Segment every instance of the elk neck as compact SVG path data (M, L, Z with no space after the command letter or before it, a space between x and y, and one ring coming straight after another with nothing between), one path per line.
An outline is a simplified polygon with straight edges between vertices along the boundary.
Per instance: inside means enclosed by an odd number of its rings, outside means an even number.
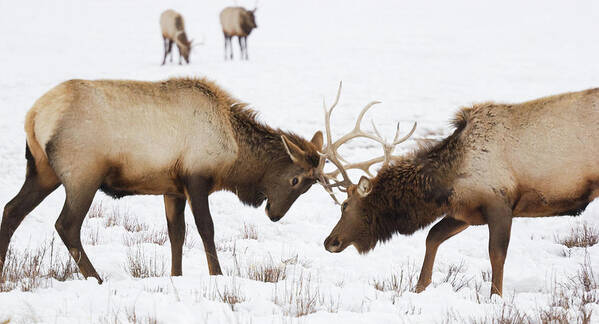
M238 146L238 157L222 181L223 188L237 194L240 200L245 203L256 207L260 205L265 198L264 193L267 185L263 180L267 172L275 172L292 162L283 145L281 135L286 135L293 143L301 144L306 141L295 134L284 132L279 129L274 129L256 120L256 112L246 107L242 104L234 104L231 108L231 124L233 128Z
M364 208L370 215L370 224L372 233L381 241L386 241L395 233L410 234L430 224L449 211L449 201L453 193L452 184L458 175L463 154L459 136L463 128L459 126L453 134L441 141L423 146L416 151L382 168L372 182L372 192L363 201Z

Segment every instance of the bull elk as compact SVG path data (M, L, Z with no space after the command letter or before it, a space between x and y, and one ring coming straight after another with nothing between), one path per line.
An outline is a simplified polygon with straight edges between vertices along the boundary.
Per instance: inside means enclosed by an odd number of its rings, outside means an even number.
M202 43L194 44L193 40L188 40L185 30L184 21L181 14L171 9L168 9L163 12L160 17L160 24L163 40L164 55L162 65L165 64L167 56L170 54L170 60L172 63L172 46L174 42L176 44L179 52L179 64L182 65L181 58L183 58L188 65L190 61L190 55L192 48Z
M315 183L318 176L316 172L323 140L321 131L316 133L310 142L295 134L270 127L257 121L256 113L211 82L204 79L177 79L159 82L108 80L70 80L57 86L38 99L27 114L25 123L27 168L25 181L20 191L5 207L0 230L0 273L11 237L23 219L47 196L62 184L66 194L65 204L55 224L56 230L85 277L95 277L101 284L101 279L83 249L80 238L82 223L98 189L115 198L140 194L163 195L172 256L171 276L182 275L182 249L185 233L184 209L188 201L204 245L210 275L222 274L214 244L214 229L208 203L208 194L221 190L232 191L245 204L256 207L266 200L266 213L273 222L283 217L295 200Z
M347 191L347 198L341 206L342 216L323 244L329 252L340 252L352 244L361 254L371 250L379 242L389 240L394 233L409 235L442 217L429 231L426 241L426 251L416 290L421 293L431 282L432 269L438 247L441 243L472 225L488 225L489 233L488 247L492 270L491 294L502 294L503 269L509 242L513 217L535 217L578 214L599 194L599 88L547 97L519 104L483 103L460 109L453 122L456 131L446 138L401 157L390 155L394 147L413 133L416 124L406 137L394 139L391 143L384 142L375 127L376 136L362 131L360 125L362 117L371 104L362 111L353 132L332 143L330 129L330 115L339 98L339 91L334 105L325 114L327 140L323 155L339 167L335 172L322 174L321 182L329 192L336 186ZM339 146L354 137L366 137L383 144L385 156L358 163L342 163L337 152ZM347 175L346 169L361 169L368 173L371 165L380 162L384 164L375 177L363 177L354 185ZM343 179L335 180L339 172Z
M239 42L241 59L245 59L248 60L247 43L247 36L249 36L253 29L258 27L255 21L255 14L257 7L252 10L247 10L242 7L227 7L221 11L220 16L219 16L225 40L224 46L225 48L225 61L227 58L227 47L230 51L230 59L233 59L232 37L237 37Z

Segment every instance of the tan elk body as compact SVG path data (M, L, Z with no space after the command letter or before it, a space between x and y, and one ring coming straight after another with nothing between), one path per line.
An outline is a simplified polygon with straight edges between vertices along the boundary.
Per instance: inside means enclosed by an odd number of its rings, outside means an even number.
M172 45L174 42L177 46L179 51L179 64L181 64L181 57L188 63L190 62L190 55L192 47L192 41L188 39L187 35L185 31L184 20L181 14L171 9L168 9L163 12L160 17L160 25L163 39L164 51L164 55L162 65L165 64L167 55L170 54L172 63Z
M454 122L456 129L453 134L439 142L402 157L391 157L373 179L362 177L357 185L343 181L349 196L342 206L342 217L325 242L325 248L331 252L339 252L352 244L362 253L369 251L380 241L387 241L394 233L411 234L440 218L445 217L431 228L426 241L426 254L416 291L422 291L430 284L434 260L438 246L447 239L472 225L489 224L489 253L493 272L491 293L502 294L503 267L507 251L513 217L535 217L578 214L591 201L599 196L599 88L584 91L562 94L518 104L485 103L462 109L457 115ZM372 163L358 164L344 166L367 169Z
M101 280L82 248L80 237L81 225L98 188L115 198L137 194L163 195L172 252L172 275L181 275L181 255L185 232L184 211L186 200L190 204L206 253L210 274L220 274L221 270L215 250L213 224L208 205L208 194L218 190L235 192L242 202L257 207L267 199L266 212L273 222L279 220L299 196L309 189L315 180L323 134L317 132L311 142L291 133L271 128L257 121L253 112L210 81L202 79L171 79L160 82L97 80L71 80L57 86L38 99L28 113L25 121L27 170L25 183L17 196L6 205L0 228L0 271L6 255L11 236L26 215L61 184L65 187L66 199L64 207L56 223L56 229L85 277L93 276Z
M247 38L253 29L258 27L255 21L255 13L257 9L247 10L242 7L227 7L221 11L220 16L219 16L222 29L225 39L225 59L227 59L227 47L230 51L230 59L233 59L233 50L231 41L232 37L238 37L241 55L242 59L248 59L247 46Z

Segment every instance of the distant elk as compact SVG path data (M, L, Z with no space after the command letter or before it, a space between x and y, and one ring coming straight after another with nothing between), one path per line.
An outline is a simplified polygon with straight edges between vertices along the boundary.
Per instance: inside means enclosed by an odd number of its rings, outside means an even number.
M190 54L193 47L197 45L201 45L201 43L197 44L193 44L193 40L188 40L185 30L184 21L181 14L171 9L168 9L161 14L160 19L160 25L163 39L164 51L164 55L162 65L164 65L168 54L170 54L170 60L172 63L172 46L174 42L176 44L179 52L179 64L182 64L181 58L183 58L186 63L190 64Z
M340 96L326 113L327 143L323 154L339 168L336 172L323 174L321 180L329 191L334 187L340 187L347 191L347 198L342 205L342 217L323 244L329 252L341 252L351 244L362 254L374 248L377 242L389 240L394 233L409 235L444 217L430 229L426 242L426 252L416 291L421 292L430 284L435 255L440 244L470 226L488 224L489 234L489 252L492 270L491 294L502 294L503 269L509 243L511 226L513 217L535 217L579 214L599 193L599 88L552 96L519 104L484 103L461 109L454 120L455 131L447 138L402 157L391 156L394 146L407 139L396 136L393 142L388 143L377 136L361 131L360 126L362 117L371 104L362 111L353 131L335 142L331 142L330 115ZM365 137L383 144L385 156L358 163L342 164L337 151L340 145L354 137ZM356 185L352 184L345 170L355 168L368 172L370 165L382 162L383 166L375 177L369 178L363 176ZM338 173L342 174L343 180L335 180Z
M309 141L295 134L272 128L256 120L255 113L213 83L204 79L171 79L160 82L105 80L70 80L57 86L38 99L27 114L25 122L27 171L25 181L20 191L5 207L0 230L0 273L11 237L23 219L47 196L62 184L66 194L65 204L55 225L58 233L84 276L101 279L82 247L80 236L82 223L98 189L115 198L140 194L163 195L172 255L171 276L182 275L182 249L185 233L184 211L186 202L190 204L204 247L210 275L222 274L215 247L213 223L208 204L208 194L221 190L232 191L245 204L256 207L266 201L266 213L273 222L284 216L292 204L316 182L319 153L323 139L320 131Z
M255 21L255 14L257 7L252 10L247 10L242 7L227 7L220 12L220 20L225 40L225 61L227 58L227 47L230 51L230 59L233 59L233 49L231 40L233 36L237 36L239 42L241 59L249 60L247 49L247 36L249 36L253 29L258 27Z

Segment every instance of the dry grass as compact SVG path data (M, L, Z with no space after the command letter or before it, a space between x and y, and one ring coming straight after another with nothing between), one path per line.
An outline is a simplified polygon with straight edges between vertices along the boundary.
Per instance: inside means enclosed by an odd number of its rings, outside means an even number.
M0 277L0 291L4 292L16 289L24 291L31 291L37 288L43 288L52 286L52 279L63 281L78 277L78 270L70 255L67 252L65 248L61 249L62 253L56 249L55 239L46 240L38 247L34 249L27 249L20 251L10 248L7 254L3 271Z
M240 286L236 281L235 277L232 277L231 281L220 286L218 284L216 280L212 280L208 286L204 286L201 292L195 291L196 298L196 302L201 301L200 297L208 299L214 301L226 303L230 306L231 310L235 311L238 303L243 303L246 299L241 290Z
M100 227L96 225L92 227L86 227L82 228L81 239L82 237L82 244L85 245L91 245L93 246L101 244L102 242L100 238Z
M142 246L139 245L128 249L127 260L125 264L125 269L129 272L132 277L137 278L160 277L165 276L166 270L165 260L160 256L158 256L155 249L153 257L148 256L144 251Z
M160 229L162 230L155 229L145 231L137 232L127 232L123 234L122 241L124 245L131 247L135 245L146 243L156 244L162 246L167 242L169 238L166 229Z
M134 232L148 231L148 225L139 221L136 217L131 214L128 209L122 209L117 206L113 206L112 209L108 210L104 209L103 213L104 223L104 227L122 226L126 231L136 233Z
M301 273L298 279L288 282L286 281L281 284L275 285L273 296L273 302L281 307L285 316L300 317L316 312L320 294L317 287L313 287L310 275L305 275Z
M138 315L136 311L135 305L131 306L133 307L129 307L125 308L125 314L129 323L138 324L158 324L158 322L155 316L148 315L146 314L142 315Z
M540 305L535 309L526 313L518 308L518 304L504 296L505 301L499 309L481 318L466 318L455 312L449 312L442 323L470 323L474 324L483 323L501 324L522 323L565 324L572 323L591 324L592 311L590 305L599 305L599 278L594 274L588 256L574 275L561 282L553 279L549 288L551 296L546 305ZM480 298L478 292L476 298Z
M471 319L468 323L475 324L525 324L527 323L532 324L533 322L531 318L526 314L522 312L515 307L514 308L513 301L509 303L504 303L500 311L494 314L488 315L481 319Z
M258 235L256 229L256 227L252 224L243 223L243 228L241 234L241 238L244 239L256 240L258 239Z
M571 228L570 232L567 236L561 237L557 234L555 236L555 242L563 245L569 248L578 247L586 248L594 245L599 242L599 229L596 227L584 223L583 225Z
M234 268L225 268L225 273L228 275L246 278L257 281L275 283L285 279L287 276L286 272L287 264L283 262L279 263L275 263L271 257L264 261L257 263L242 264L238 258L235 247L234 246L232 255L234 260Z
M104 313L98 316L94 321L98 323L113 324L128 323L135 324L156 324L161 323L157 320L155 315L142 314L138 314L136 310L135 305L129 306L123 306L119 305L115 307L112 306Z
M457 292L462 289L468 286L471 281L472 281L473 277L467 278L465 274L466 268L463 260L458 264L451 264L448 269L446 275L442 281L442 283L450 283L456 293Z
M272 261L266 263L249 265L247 269L247 277L252 280L266 282L275 283L285 279L286 277L286 265L275 265Z
M376 290L384 292L391 291L393 292L392 301L395 305L397 298L401 297L406 291L414 291L417 280L417 276L418 272L414 264L409 263L405 266L402 266L398 273L394 273L387 277L380 279L374 279L371 283Z
M98 202L100 203L94 203L90 208L87 215L87 218L101 218L105 217L104 208L102 202Z

